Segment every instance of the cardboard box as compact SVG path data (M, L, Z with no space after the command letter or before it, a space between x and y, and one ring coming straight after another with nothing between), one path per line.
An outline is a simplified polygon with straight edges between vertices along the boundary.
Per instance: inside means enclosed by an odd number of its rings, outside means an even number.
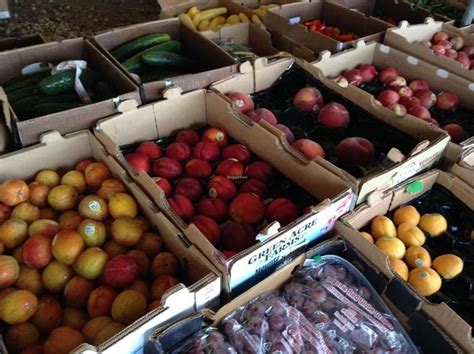
M89 131L82 131L62 137L58 132L51 132L43 135L40 144L9 154L0 157L0 181L10 178L21 178L29 181L41 169L65 170L72 169L78 161L88 158L93 158L106 164L114 176L122 182L136 200L143 214L162 237L165 247L179 258L184 273L188 276L185 280L191 285L187 287L182 284L170 289L164 296L160 307L142 317L106 342L96 348L89 345L83 345L75 352L104 353L112 353L123 352L125 347L129 353L142 349L148 331L152 328L165 324L170 321L200 308L217 306L219 302L220 288L220 279L215 270L206 258L192 245L183 243L180 237L180 231L160 212L155 208L153 204L144 193L130 178L124 169L107 153L103 147Z
M62 135L82 129L91 128L98 119L117 113L116 107L117 103L124 100L134 100L140 103L138 87L119 70L87 40L77 38L60 42L52 42L40 45L0 53L0 66L2 70L0 74L0 85L8 80L20 75L21 69L27 65L38 62L49 62L56 64L62 61L76 59L82 59L88 61L88 66L100 73L121 92L118 97L69 110L35 118L23 121L19 121L14 112L12 117L5 92L0 86L0 98L6 121L13 121L13 134L18 134L21 144L25 146L38 142L41 134L50 130L58 130Z
M173 86L179 86L185 91L191 91L196 89L205 88L215 81L231 75L238 71L238 65L215 44L207 40L194 31L181 24L178 19L167 19L169 20L154 21L126 27L117 28L94 36L94 43L105 56L124 72L127 77L138 85L140 85L140 81L136 75L132 75L126 71L124 67L111 55L110 51L120 45L126 42L142 36L154 33L169 33L173 39L181 41L183 48L183 53L187 56L196 60L200 66L200 72L193 74L188 74L156 81L141 84L141 90L143 102L147 103L155 101L162 97L162 91L166 88Z
M199 90L181 95L177 89L171 89L164 95L167 99L151 105L147 105L99 122L96 135L110 153L126 168L131 169L120 150L121 146L172 135L181 129L192 127L214 126L223 128L237 141L248 146L258 156L272 165L321 202L310 211L285 227L281 227L277 222L272 223L257 236L261 242L228 259L209 242L193 224L186 224L170 209L163 191L157 187L152 178L145 173L136 174L130 171L134 180L145 189L159 207L183 232L189 243L197 246L223 274L224 290L233 296L245 290L272 272L278 265L295 256L311 243L331 229L338 217L349 211L353 203L353 195L347 185L342 180L319 164L306 164L285 153L278 138L259 125L250 125L232 112L230 104L216 93Z
M433 170L423 174L419 175L392 189L381 195L379 200L375 200L370 203L364 203L358 206L354 211L343 217L338 225L337 230L340 234L359 249L363 255L376 265L385 276L390 279L396 279L391 270L388 259L377 247L361 237L358 230L368 225L375 216L383 215L419 197L424 193L432 189L435 184L445 187L470 208L474 210L474 189L457 177L438 170ZM466 352L472 352L474 348L472 344L472 327L458 315L445 303L435 304L430 302L420 295L406 282L400 281L404 287L411 290L405 297L405 301L411 306L413 311L419 308ZM408 186L414 182L424 187L417 191L409 190Z
M438 67L466 79L470 82L474 82L474 72L468 69L464 69L459 62L443 56L437 56L429 49L415 42L426 40L431 40L435 33L441 31L445 32L451 36L460 36L464 41L464 45L474 45L474 38L469 35L465 34L458 30L455 30L451 27L440 21L436 21L431 18L426 18L425 23L410 25L407 21L403 21L396 27L388 29L384 40L384 44L404 52L417 58L421 59Z
M33 34L35 35L30 35L19 37L9 37L0 39L0 52L3 51L24 47L40 44L42 44L46 42L44 38L41 34Z
M386 124L404 132L419 142L409 154L400 159L392 157L393 165L377 173L370 174L362 178L357 178L326 160L318 157L308 164L319 164L324 166L349 182L358 195L357 203L360 203L371 197L373 193L377 194L400 183L409 178L435 165L448 144L449 138L446 133L429 125L408 119L393 118L382 110L375 110L376 106L360 95L359 100L345 94L345 96L374 116L374 124ZM292 59L283 59L269 65L263 58L256 61L253 80L247 80L245 75L238 76L213 84L212 89L216 90L223 94L236 91L252 94L267 89L275 83L290 66L296 65L308 72L315 80L319 80L330 89L338 92L338 86L332 85L322 78L312 64L298 60L294 65ZM263 121L262 126L277 135L281 135L280 131ZM388 159L397 151L397 147L393 147L388 154ZM283 146L290 154L294 153L292 148L286 145Z
M315 0L310 2L286 4L280 7L269 10L263 20L264 24L269 28L305 46L318 53L324 50L329 50L332 52L337 52L352 46L356 41L341 42L318 32L309 32L302 23L309 20L318 19L322 21L328 26L335 26L339 27L342 33L347 33L352 32L358 35L360 39L367 40L382 41L385 31L389 26L386 22L367 16L360 12L356 11L352 11L345 7L334 3L321 0Z
M358 10L369 16L377 17L391 24L392 26L402 20L406 20L412 23L420 23L424 22L425 18L430 16L430 12L427 10L413 5L413 4L406 1L392 0L328 0L352 9ZM449 21L449 18L442 16L433 14L431 16L437 20L444 21ZM396 23L388 22L388 18L394 19Z
M464 152L459 163L453 164L448 170L453 173L459 177L468 184L474 188L474 147L462 151Z
M227 41L232 40L235 44L244 46L249 48L251 52L260 57L267 57L279 55L279 51L273 45L270 33L261 26L257 24L249 23L240 23L234 25L220 28L218 31L202 31L198 33L213 42L220 41ZM231 59L235 61L235 58L227 52L225 52ZM217 79L212 82L218 81Z
M189 8L196 6L201 10L209 9L219 7L225 7L229 10L226 15L244 13L250 18L252 17L253 11L241 5L237 1L227 0L208 0L204 1L194 0L158 0L158 3L161 8L160 19L165 19L175 17L182 13L186 13Z
M300 255L294 260L280 269L260 283L222 307L216 312L204 310L200 312L192 314L165 327L154 331L150 339L158 341L164 351L168 352L173 346L181 342L204 326L219 326L220 322L230 313L262 294L273 290L280 289L291 279L294 273L304 265L305 260L322 255L337 255L356 265L389 307L392 312L404 327L417 347L424 353L462 353L461 349L454 344L440 328L427 318L422 311L417 311L409 318L405 317L398 305L403 306L403 296L407 293L407 289L397 287L398 279L389 280L359 251L348 241L337 236ZM147 353L155 353L153 344L149 342L146 347ZM398 303L392 302L393 297Z

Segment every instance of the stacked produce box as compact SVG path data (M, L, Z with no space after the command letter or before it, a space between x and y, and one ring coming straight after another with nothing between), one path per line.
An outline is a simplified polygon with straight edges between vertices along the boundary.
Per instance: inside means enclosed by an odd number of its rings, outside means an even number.
M446 6L414 6L408 1L259 1L255 0L161 1L161 20L113 29L86 38L49 43L0 52L0 151L17 150L0 156L0 349L7 353L204 353L449 353L472 352L473 238L474 227L473 94L470 29L455 27L460 14ZM452 9L463 7L451 0Z

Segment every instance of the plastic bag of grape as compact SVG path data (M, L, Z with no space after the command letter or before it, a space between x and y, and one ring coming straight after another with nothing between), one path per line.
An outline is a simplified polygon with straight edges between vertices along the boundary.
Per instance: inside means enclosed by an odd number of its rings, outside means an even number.
M202 354L208 353L237 354L237 350L229 344L223 334L219 333L215 328L210 327L201 330L195 333L189 338L184 341L179 347L171 352L173 354L185 353Z
M285 287L283 291L283 295L290 305L301 311L306 318L320 331L324 334L325 343L332 352L339 353L418 353L416 347L399 323L390 312L380 297L361 273L351 264L341 257L329 255L307 260L304 267L299 270Z

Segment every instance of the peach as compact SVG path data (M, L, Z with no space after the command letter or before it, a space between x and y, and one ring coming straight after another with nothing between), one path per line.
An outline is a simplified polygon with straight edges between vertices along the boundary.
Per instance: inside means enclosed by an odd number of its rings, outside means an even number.
M28 235L28 225L25 220L17 219L10 219L0 224L0 242L8 249L12 249L17 247L21 245L27 239Z
M299 139L292 144L293 149L294 148L303 154L307 159L312 160L319 156L322 158L325 158L325 152L323 148L317 143L311 140L307 139Z
M42 281L45 288L49 291L53 293L62 293L68 281L72 278L74 274L72 269L70 266L60 263L56 261L51 261L47 266L42 273Z
M201 200L198 206L198 214L206 216L217 222L222 222L226 218L227 214L227 207L224 202L219 199L204 198L206 199Z
M395 113L397 116L402 117L407 114L407 109L403 105L399 103L394 103L396 104L391 104L386 107L388 109Z
M40 209L40 219L46 219L53 220L57 220L58 216L58 212L53 209L48 207L49 208L44 208Z
M140 153L131 153L124 156L127 162L132 168L136 173L144 172L145 173L149 174L151 170L151 166L149 158L147 155Z
M15 179L10 179L12 180L7 180L0 184L0 202L8 206L12 207L20 203L28 200L29 196L29 189L27 184L23 180Z
M413 245L420 246L424 244L426 239L424 233L415 225L408 223L402 223L398 228L398 238L404 243L407 248Z
M242 144L233 144L224 148L222 152L222 158L225 159L234 159L244 164L249 162L251 158L251 153L247 146L246 146Z
M440 56L444 56L446 52L446 48L444 46L437 44L436 44L432 46L431 49L435 55Z
M462 259L458 256L453 254L444 254L435 258L432 263L432 267L436 270L441 277L445 279L452 279L456 277L462 273L464 267L464 263Z
M391 266L393 272L399 276L404 280L407 281L408 279L409 271L407 266L406 263L401 260L391 257L389 257L390 266Z
M74 169L84 174L87 166L94 162L95 161L88 159L86 159L79 162L75 165Z
M415 97L416 97L420 100L420 104L426 108L429 109L435 105L437 100L436 96L433 92L428 89L429 90L419 90L415 93Z
M180 161L187 160L191 155L191 149L187 144L180 142L176 142L171 144L170 144L166 150L166 154L165 152L166 157L176 160Z
M164 274L166 275L161 275L156 278L153 283L150 290L150 298L153 300L161 300L162 296L171 288L178 284L178 280L173 276Z
M3 297L0 302L0 317L6 324L13 325L28 321L36 312L38 307L38 301L36 295L29 291L25 290L14 290Z
M61 326L70 327L76 329L80 331L87 322L88 320L88 316L83 312L75 308L70 307L66 307L63 311L63 317L61 322Z
M374 217L371 223L371 233L376 240L383 237L388 237L393 238L397 236L397 230L393 222L388 217L381 215Z
M324 103L323 97L320 91L313 87L306 87L299 90L293 99L293 104L298 108L303 111L309 112L312 111L319 110Z
M32 236L36 234L42 234L46 236L52 237L58 233L60 229L60 227L58 223L52 220L44 219L39 219L30 224L28 230L28 236Z
M76 188L77 192L81 194L85 192L86 188L86 183L84 175L80 172L75 170L71 170L62 176L61 180L61 184L66 185L70 185Z
M436 237L440 236L445 233L448 227L447 220L443 215L436 213L427 213L422 216L418 225L418 227L431 236Z
M0 203L0 224L4 222L9 219L10 219L12 208L9 206L1 202Z
M31 323L26 322L14 325L7 329L4 335L4 340L6 345L10 352L17 353L21 352L29 346L39 343L40 339L40 334L37 328Z
M69 210L60 215L61 216L58 218L58 222L61 230L76 230L82 221L82 218L77 211Z
M459 125L454 123L451 123L446 125L441 129L443 129L450 135L451 139L454 143L458 143L462 142L465 138L465 131L463 127Z
M247 112L254 109L255 105L252 99L249 95L239 92L233 92L227 95L233 102L235 108L240 112L245 114Z
M60 262L67 265L72 265L76 261L78 257L84 249L84 241L79 233L75 231L71 230L62 230L53 238L52 245L52 253L55 259Z
M344 77L348 80L349 84L351 84L355 86L360 86L364 81L364 80L359 70L357 69L348 69L350 70L346 70L343 74Z
M383 237L376 240L375 245L386 255L398 259L402 259L406 252L406 248L402 241L397 238L387 237Z
M366 232L360 232L360 236L364 238L371 243L374 244L374 240L371 234L370 234Z
M55 171L46 169L37 173L35 177L35 181L46 185L51 189L56 186L60 184L60 177L58 173Z
M38 304L37 310L31 319L31 323L42 333L49 333L55 328L59 327L61 322L62 316L62 310L61 305L58 300L50 296L46 296L39 299Z
M209 164L209 163L203 160L199 159L191 159L186 163L184 167L185 173L188 177L201 178L205 178L209 177L212 173L212 168Z
M401 76L397 76L387 81L389 82L385 83L390 89L398 91L398 88L405 86L407 86L407 82L405 78Z
M298 216L298 212L297 208L295 204L289 200L285 198L277 198L270 203L266 208L266 218L268 222L278 221L281 226L285 226L295 220Z
M343 140L337 145L336 150L336 158L340 161L347 164L354 165L366 165L373 162L375 156L374 147L372 143L368 140L364 138L360 137L351 137Z
M64 295L65 303L69 306L77 308L86 308L88 299L91 293L94 289L95 285L93 281L86 279L78 275L74 275L67 283L64 289Z
M9 288L0 289L0 305L2 300L6 295L7 295L18 289L11 287L7 287Z
M135 246L140 240L143 234L143 230L140 226L134 219L126 217L121 217L113 221L111 229L111 233L114 240L121 245L128 247Z
M204 132L201 139L203 142L210 142L215 144L220 148L221 148L227 145L228 143L229 138L226 131L223 129L218 128L214 127L212 127L204 131Z
M6 255L0 255L0 289L6 288L14 284L17 280L20 274L20 267L17 261L14 257Z
M410 82L409 86L414 93L415 93L418 91L425 90L429 90L429 85L427 81L421 79L417 79Z
M101 285L93 290L90 294L87 300L87 310L88 314L91 318L110 315L112 304L118 294L117 290L107 285Z
M133 256L129 255L119 255L109 260L105 267L104 272L104 280L105 284L115 287L119 287L123 288L128 286L136 280L138 276L138 266L137 262Z
M171 184L166 178L158 177L154 177L152 178L156 184L164 193L166 197L167 197L171 196L173 192L173 188Z
M155 160L161 157L161 149L159 145L152 141L145 141L140 144L136 150L136 153L144 154L145 155L151 160Z
M22 289L30 291L36 295L40 295L43 290L43 285L40 272L38 269L30 268L24 265L21 265L19 275L16 281L15 285L18 289Z
M220 176L224 176L231 179L234 177L240 177L243 175L244 171L244 165L237 160L235 159L225 159L218 164L215 171L215 175Z
M44 345L44 354L67 354L71 352L76 347L84 342L84 338L81 333L81 332L76 329L68 327L58 327L52 331L50 335L46 341Z
M271 166L267 163L262 161L255 161L247 166L245 173L249 178L256 179L266 183L270 182L273 176L273 170Z
M120 192L113 195L110 199L108 203L108 208L111 216L116 219L123 217L134 218L138 215L138 209L137 204L133 197L125 193Z
M430 296L437 292L441 288L442 282L441 278L436 271L430 268L426 267L419 267L410 271L408 281L411 286L422 296Z
M22 255L23 263L28 266L32 268L40 269L46 267L52 259L51 246L51 238L40 234L38 234L29 238L22 246Z
M115 179L106 179L102 184L100 188L97 192L97 195L103 199L107 201L109 201L111 197L117 193L124 192L126 192L125 186L119 181Z
M222 234L222 246L224 249L236 252L240 252L250 247L256 243L256 232L251 225L244 222L231 221L225 225Z
M112 319L110 317L106 316L99 316L91 319L84 325L82 329L82 333L87 343L93 343L97 335L107 324L112 323Z
M276 124L275 127L283 133L286 139L289 144L293 144L295 140L295 138L293 132L286 126L282 124Z
M194 147L193 156L195 158L206 161L207 162L212 162L218 159L219 159L221 153L219 147L215 144L211 142L203 141L201 141Z
M400 101L400 97L399 95L396 91L387 89L388 90L383 90L378 96L377 98L383 106L386 106L398 103L399 99Z
M404 223L409 223L413 225L417 225L419 223L420 219L420 215L416 208L410 205L406 205L406 206L401 207L396 210L393 215L393 222L398 226Z
M153 276L156 277L160 275L170 275L177 276L180 267L178 258L173 254L169 252L162 252L155 256L151 264L151 271Z
M399 74L398 70L393 67L389 67L382 69L379 74L378 78L383 84L387 84L390 80L398 76L399 76Z
M112 178L111 172L105 164L98 162L93 162L87 166L84 172L85 177L87 185L96 190L99 189L103 182L108 179Z
M43 354L43 344L34 344L36 345L31 345L25 348L21 353L22 354Z
M413 95L413 91L407 86L402 86L395 88L395 89L397 93L398 93L400 98L405 97L412 97Z
M423 119L423 120L431 118L431 114L428 109L424 108L426 107L419 105L421 106L415 106L409 109L408 112L410 114L416 117Z
M191 221L201 232L208 240L211 244L215 245L219 245L221 234L220 236L220 231L219 227L216 222L212 219L206 216L199 215L192 218Z
M28 185L29 191L29 197L28 201L32 204L40 208L42 208L47 206L47 197L49 193L49 187L41 183L37 182L32 182Z
M175 141L184 143L191 147L193 147L197 144L198 144L200 140L199 136L197 132L191 129L185 129L178 132L175 138Z
M449 35L447 33L440 31L435 33L432 39L435 44L437 44L441 41L448 41L449 39Z
M265 108L259 108L257 109L248 111L246 114L251 120L257 123L262 122L260 121L265 121L273 125L277 124L278 122L277 118L274 114L274 113L269 110Z
M154 310L155 309L159 308L161 305L161 300L155 300L151 302L150 302L147 307L147 312L150 312Z
M269 192L266 184L263 182L257 179L253 179L251 178L243 183L240 188L239 193L239 194L246 193L252 193L258 195L260 198L265 199L269 196Z
M350 115L346 108L342 105L338 103L331 102L322 107L323 108L319 111L318 118L319 123L326 127L331 128L343 128L347 127L350 121Z
M186 197L190 200L194 202L198 201L204 193L204 187L198 179L188 177L190 178L184 178L178 181L175 187L175 195L181 195Z
M182 174L182 167L179 161L167 157L163 157L155 161L153 165L153 173L155 176L162 177L166 178L170 180L176 179L178 177Z
M411 109L412 107L421 105L421 103L419 99L413 96L411 97L402 97L399 102L399 104L403 105L407 110Z
M142 237L139 243L135 247L135 249L144 252L149 257L153 257L159 253L162 249L163 245L161 237L158 234L150 232L145 232Z
M98 346L102 344L126 328L123 324L116 322L112 322L107 324L97 333L97 334L92 344L96 346Z
M260 223L263 219L265 215L265 206L261 198L254 194L250 193L244 193L239 195L229 204L229 216L235 221L241 221L246 222L250 224L256 224Z
M150 269L150 260L145 252L135 249L128 252L127 255L132 257L135 259L137 266L137 270L138 278L144 279L147 277L149 269Z
M91 247L96 247L94 246L100 247L105 243L107 234L106 233L106 229L105 225L101 222L96 220L88 219L84 219L78 227L77 232L79 233L83 240L86 248Z
M438 94L438 97L436 103L436 107L441 110L447 112L453 112L457 110L459 106L460 102L460 100L458 96L449 92L442 92Z
M459 52L457 57L455 60L459 63L460 63L461 67L466 68L464 69L469 69L471 65L470 66L471 62L470 59L463 56L459 55L461 52Z
M147 303L145 297L139 292L135 290L124 290L117 296L113 302L111 311L112 317L114 320L125 325L129 325L141 317L146 314Z
M76 189L72 186L66 185L59 185L52 188L48 196L48 202L50 206L54 209L58 211L64 211L72 209L77 205L78 199L78 193Z
M40 212L38 207L28 202L22 202L14 207L11 214L11 218L20 219L24 220L25 221L29 224L39 219L40 217Z
M446 50L444 55L449 58L452 59L457 59L458 54L456 50L452 49L446 49Z
M377 75L377 72L376 67L370 64L363 64L358 67L361 76L362 76L364 82L366 83L371 81L374 80Z
M74 265L74 269L77 274L87 279L95 279L101 276L108 260L108 255L101 249L97 247L91 247L82 252L76 261Z
M79 213L82 218L88 219L99 220L103 220L107 218L109 214L107 203L105 200L96 195L86 195L80 202L78 208ZM118 195L116 194L114 197Z
M147 283L144 282L146 281L140 280L135 280L137 281L133 282L130 286L125 289L128 290L135 290L141 293L145 298L146 299L148 299L149 295L149 291Z
M209 182L207 188L208 194L211 198L216 199L220 199L226 202L230 201L237 193L237 188L234 182L226 177L222 176L214 176Z
M108 240L103 247L104 252L111 258L118 255L127 253L128 252L128 248L124 246L119 244L115 241L113 240Z

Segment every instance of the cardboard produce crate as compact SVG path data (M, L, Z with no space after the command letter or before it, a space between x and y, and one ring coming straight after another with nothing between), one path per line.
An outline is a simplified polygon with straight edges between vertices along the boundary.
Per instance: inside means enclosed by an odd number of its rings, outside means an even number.
M277 136L271 134L259 125L249 125L231 112L230 105L216 93L199 90L181 95L177 89L171 89L166 94L167 99L151 105L147 105L99 122L96 135L110 153L124 166L131 170L120 148L126 145L173 135L181 129L202 127L208 125L223 128L239 143L247 145L255 154L291 179L320 202L305 214L283 228L276 222L271 223L256 236L260 242L228 259L207 240L194 224L187 224L172 211L163 192L149 175L142 172L138 175L131 171L133 179L144 188L159 207L183 232L186 240L200 249L222 273L225 292L233 296L242 292L269 274L280 264L296 255L331 229L337 218L350 210L353 204L353 195L345 182L319 164L305 164L284 151Z
M352 85L342 88L329 79L336 76L348 69L354 68L361 64L371 64L380 69L392 66L396 68L402 76L408 80L421 79L426 80L429 84L431 89L436 92L448 91L460 97L461 106L474 111L474 93L471 89L471 82L456 75L448 73L424 61L416 59L398 50L374 42L370 43L359 42L356 47L345 52L332 55L327 52L321 53L319 60L312 63L313 69L307 69L313 71L320 81L357 103L363 102L364 106L369 108L375 114L382 115L400 124L402 128L418 126L420 130L440 130L429 124L421 121L417 118L408 114L401 118L391 111L377 104L374 96L368 92ZM445 157L447 167L457 163L462 163L470 167L473 172L472 176L474 180L474 164L468 162L469 151L474 145L474 137L469 137L460 144L449 142Z
M459 163L454 164L449 167L449 171L453 173L459 177L472 187L474 187L474 147L463 151L463 155Z
M239 4L238 2L230 0L207 0L203 1L195 0L158 0L158 3L161 8L160 19L165 19L175 17L182 13L186 13L189 8L196 6L202 11L204 9L209 9L219 7L225 7L228 9L228 13L224 16L226 16L233 14L245 13L250 19L254 13L251 10Z
M448 135L439 129L412 120L395 118L380 111L376 111L370 103L362 97L357 100L353 100L353 104L360 107L372 116L374 126L382 124L405 134L418 143L415 147L404 156L399 155L402 146L393 146L387 154L387 158L393 161L391 165L377 172L371 173L360 178L356 177L325 159L318 157L309 163L322 165L348 181L358 196L357 205L374 195L384 191L423 171L428 170L438 162L449 141ZM263 57L255 62L254 78L249 78L249 74L244 74L215 83L211 88L225 94L236 91L248 94L258 93L271 87L292 66L304 71L315 80L319 81L329 89L337 93L337 87L326 85L326 81L321 81L314 67L309 63L297 60L295 65L292 59L283 59L268 65ZM260 125L285 141L284 148L291 154L295 155L296 151L288 145L285 138L281 137L281 132L266 122L254 125ZM349 95L347 98L352 99Z
M474 208L474 189L458 178L448 173L437 170L433 170L423 174L419 175L388 191L378 200L371 203L363 203L352 212L343 217L336 230L350 242L358 242L356 246L364 256L374 263L383 274L390 279L399 278L393 274L387 257L375 246L361 237L358 230L365 230L373 218L379 215L384 215L406 204L411 204L427 193L441 187L452 194L454 198L464 204L467 210L471 209L471 216ZM419 294L405 281L398 279L402 287L410 289L406 294L404 299L406 306L405 311L420 309L438 326L461 347L464 352L470 352L474 350L472 342L472 324L465 320L444 302L450 299L449 295L443 295L441 303L434 303ZM443 201L438 197L433 197L435 205L440 205ZM466 216L467 220L462 221L472 224L473 220ZM465 259L465 267L469 269L469 262ZM470 245L456 247L472 247L472 239ZM450 249L440 253L451 253ZM454 203L451 200L445 203ZM453 252L458 253L455 248ZM453 217L458 216L449 214ZM431 241L427 240L427 244Z
M431 49L423 46L415 42L426 40L431 40L435 33L441 31L445 32L450 36L460 36L464 41L464 45L474 45L474 40L471 36L453 28L441 21L436 21L431 18L427 18L424 23L411 25L406 21L402 21L398 27L388 29L384 40L384 44L404 52L417 58L421 59L438 67L468 80L474 83L474 71L468 69L464 69L461 64L454 60L443 56L436 56Z
M303 24L303 22L315 19L319 19L328 26L335 26L341 29L341 33L347 33L351 32L357 34L360 39L367 40L382 41L385 31L390 25L383 21L367 16L360 12L356 11L352 11L345 7L334 3L321 0L317 0L309 2L304 2L287 4L280 7L269 10L263 21L267 27L309 48L316 53L326 50L333 52L337 52L352 46L356 41L341 42L323 34L318 32L309 32Z
M72 169L77 162L89 158L105 163L115 177L123 183L137 202L143 215L160 235L167 250L175 254L179 259L187 282L192 285L186 286L181 283L167 291L164 296L160 307L147 314L127 327L109 340L96 348L85 344L78 348L76 352L102 353L135 352L142 348L149 330L201 308L218 306L220 291L220 279L215 269L203 255L192 245L184 244L179 236L181 232L160 212L156 209L151 201L139 187L132 181L124 169L107 153L103 147L89 131L80 131L63 137L57 132L50 132L42 136L41 143L0 157L0 181L11 178L32 179L39 170L46 169L61 170Z
M117 88L120 93L117 97L69 110L21 121L10 108L4 90L0 86L0 99L5 117L7 122L12 121L13 134L17 134L22 145L26 146L38 142L41 134L50 130L57 130L62 134L70 133L81 129L92 128L98 119L108 116L117 112L116 106L118 102L132 99L140 103L138 87L117 68L87 40L79 39L72 39L59 42L52 42L40 45L0 53L0 66L2 70L0 74L0 85L11 79L20 75L23 67L36 62L50 62L54 65L62 61L79 59L86 60L89 67L103 75L105 79Z
M346 239L337 236L328 240L300 255L293 261L280 269L266 279L243 294L220 308L217 312L204 310L198 313L194 313L163 328L155 330L146 346L147 353L156 353L156 348L161 346L165 351L184 340L198 330L208 326L218 327L221 321L230 313L264 293L283 288L296 271L304 266L305 261L325 255L337 255L356 265L397 318L409 335L416 346L424 353L461 353L461 349L452 342L442 330L426 317L422 310L416 310L409 319L403 315L403 298L409 290L399 286L397 279L388 280L380 270ZM158 346L153 341L158 342Z
M128 73L122 65L114 58L110 52L113 49L129 41L142 36L155 33L168 33L173 39L178 40L182 43L183 53L196 61L199 66L199 71L195 73L185 74L178 76L141 84L141 90L143 102L146 103L156 101L162 97L162 91L166 88L173 86L179 86L185 91L191 91L196 89L205 88L213 82L238 72L238 66L235 61L230 58L215 44L207 40L194 31L181 24L178 19L169 19L167 20L155 21L124 27L114 29L94 36L94 43L104 55L125 73L129 79L140 85L139 76Z
M24 47L40 44L42 44L46 42L41 34L33 34L35 35L30 35L19 37L9 37L0 39L0 52L3 51Z

